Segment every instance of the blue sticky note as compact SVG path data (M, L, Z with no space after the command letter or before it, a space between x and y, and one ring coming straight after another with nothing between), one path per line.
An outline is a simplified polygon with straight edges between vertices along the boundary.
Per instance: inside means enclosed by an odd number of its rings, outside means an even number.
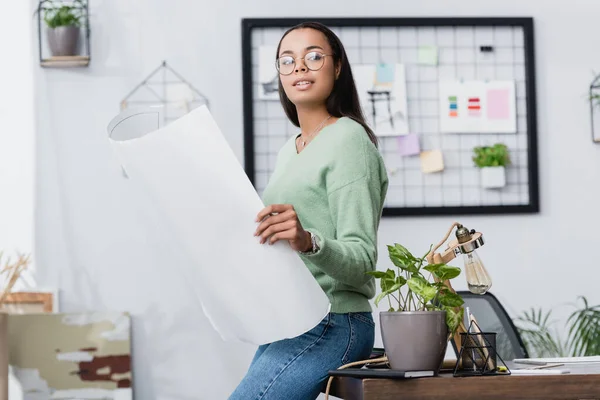
M382 63L377 65L376 76L376 82L379 84L385 84L392 83L394 80L395 65L391 64L386 64Z

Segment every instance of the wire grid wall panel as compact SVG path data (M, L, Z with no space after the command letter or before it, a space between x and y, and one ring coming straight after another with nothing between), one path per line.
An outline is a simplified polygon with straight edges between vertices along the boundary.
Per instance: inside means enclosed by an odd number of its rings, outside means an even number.
M366 19L312 19L327 25L341 38L352 67L368 64L404 64L405 74L408 123L411 132L419 135L420 151L439 150L443 153L444 170L436 173L422 173L420 156L402 156L399 152L399 136L379 136L379 147L385 161L390 181L384 212L386 216L521 213L539 212L537 157L535 82L533 51L533 21L529 18L432 18ZM290 123L278 101L262 99L259 95L261 88L259 65L261 46L276 46L285 31L303 20L295 19L248 19L243 21L245 159L246 172L261 195L274 168L278 151L289 138L299 133L299 129ZM517 133L447 133L440 130L439 82L443 80L476 81L510 80L515 83ZM511 162L506 168L506 185L499 189L485 189L480 184L480 172L472 160L474 147L499 143L507 144ZM419 50L424 46L436 46L438 62L431 65L419 63ZM492 52L483 52L480 46L491 46Z

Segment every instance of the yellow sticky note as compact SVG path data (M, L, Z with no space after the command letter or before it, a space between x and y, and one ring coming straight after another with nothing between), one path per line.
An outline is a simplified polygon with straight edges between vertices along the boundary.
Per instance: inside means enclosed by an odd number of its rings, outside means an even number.
M418 60L419 64L436 65L438 64L438 48L435 46L420 46L418 50Z
M420 153L421 168L423 173L430 173L442 171L444 168L443 158L442 154L440 150L432 150L430 151L424 151Z

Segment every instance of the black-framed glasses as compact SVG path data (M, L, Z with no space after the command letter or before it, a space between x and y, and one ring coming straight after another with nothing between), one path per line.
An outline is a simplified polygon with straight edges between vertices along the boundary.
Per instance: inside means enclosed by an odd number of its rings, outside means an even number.
M332 55L328 54L325 54L317 51L313 51L308 53L303 57L298 59L304 60L304 64L309 70L316 71L320 70L324 66L325 57ZM296 64L296 58L288 55L279 57L276 61L276 67L279 73L283 75L289 75L295 70Z

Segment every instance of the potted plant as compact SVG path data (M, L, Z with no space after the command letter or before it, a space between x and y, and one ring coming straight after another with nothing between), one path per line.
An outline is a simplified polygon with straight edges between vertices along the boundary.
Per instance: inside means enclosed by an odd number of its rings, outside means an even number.
M84 0L74 0L70 3L66 3L62 1L46 0L41 0L38 11L43 11L43 18L47 26L46 30L48 43L52 56L74 56L79 54L80 48L80 31L83 20L85 16L85 7Z
M506 186L506 178L505 167L510 164L510 159L507 146L501 143L497 143L492 146L482 146L473 148L474 154L472 159L477 167L481 168L481 183L483 188L500 188Z
M391 368L406 371L433 371L437 375L444 358L449 339L455 332L463 318L463 299L445 283L461 274L459 268L443 264L427 264L426 255L420 258L414 256L410 251L400 244L387 245L390 258L396 268L385 271L372 271L366 272L380 281L381 293L374 299L377 306L385 297L389 305L388 311L380 312L380 321L383 344Z
M576 299L582 299L583 306L577 307L569 315L562 330L567 334L562 337L552 325L557 322L550 319L553 310L551 309L546 312L541 308L532 308L528 311L525 311L515 319L515 324L528 351L530 357L552 358L557 357L577 357L596 356L600 354L600 304L590 305L586 296L580 296Z

